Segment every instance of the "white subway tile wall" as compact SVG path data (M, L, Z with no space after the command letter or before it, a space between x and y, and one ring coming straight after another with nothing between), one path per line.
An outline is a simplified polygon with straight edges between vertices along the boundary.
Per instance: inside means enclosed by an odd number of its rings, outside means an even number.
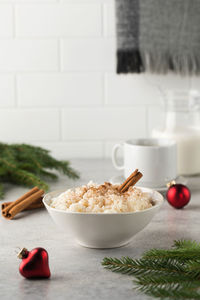
M20 107L51 107L82 106L101 106L103 102L103 75L99 73L92 74L86 73L63 73L59 73L27 74L21 74L17 76L17 89L18 93L17 97L18 99L18 103Z
M38 39L30 40L32 39L0 39L0 71L14 72L21 71L31 72L36 71L57 71L59 62L58 55L58 45L56 40L52 40L48 39L44 40Z
M21 110L15 109L0 109L0 131L1 141L6 141L12 142L13 140L21 142L38 141L59 141L60 136L59 123L60 123L59 118L59 111L56 109L51 110L49 109L33 109L29 110L25 109Z
M16 17L16 37L55 37L57 38L62 37L76 37L74 36L83 37L93 37L100 36L102 31L101 6L100 4L87 3L83 4L81 3L71 3L40 4L40 7L36 4L20 4L16 6L15 19Z
M134 108L130 107L125 108L109 107L97 108L67 109L63 109L62 116L62 126L63 132L62 136L64 140L85 140L86 137L91 140L108 140L115 139L123 137L123 138L128 139L132 135L136 137L145 136L145 107L135 107Z
M114 144L129 138L148 137L153 127L158 126L162 123L161 97L159 89L167 89L194 88L200 90L200 78L182 78L172 75L165 76L137 75L115 75L116 58L115 51L116 45L114 0L0 0L0 141L7 142L25 142L46 147L51 150L54 155L60 158L83 157L109 157Z
M115 40L112 38L94 38L86 39L82 38L76 39L77 38L69 40L70 39L65 39L61 41L61 67L63 71L74 71L78 72L83 71L104 71L102 72L110 71L114 72L116 63L115 62L115 55L113 55L115 52ZM76 52L76 60L74 58Z
M2 4L1 6L0 13L0 38L7 37L12 37L13 35L13 12L12 5L8 4L7 5Z

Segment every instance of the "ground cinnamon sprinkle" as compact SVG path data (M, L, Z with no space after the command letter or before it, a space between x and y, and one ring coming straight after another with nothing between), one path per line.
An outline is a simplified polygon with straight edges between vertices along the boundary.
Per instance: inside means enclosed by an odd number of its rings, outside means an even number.
M85 212L108 213L114 213L131 212L143 210L149 208L153 206L152 198L149 193L145 193L139 188L131 186L126 191L122 193L119 189L120 185L113 185L110 183L106 182L100 185L90 182L88 184L74 189L70 189L58 196L53 199L50 205L53 208L74 212Z

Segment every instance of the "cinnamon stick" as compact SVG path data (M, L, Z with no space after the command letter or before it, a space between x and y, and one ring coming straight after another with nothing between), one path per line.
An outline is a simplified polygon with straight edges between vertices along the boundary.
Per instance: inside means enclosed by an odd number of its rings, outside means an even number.
M125 185L138 173L138 169L137 169L132 173L131 174L121 185L120 184L119 190L122 190Z
M38 201L38 200L44 193L44 191L42 190L38 190L34 189L35 192L33 194L33 189L6 207L5 208L2 212L2 215L7 219L13 219L15 215L16 215L20 212L28 208L29 206ZM24 196L28 194L28 198Z
M6 216L9 210L13 208L13 207L19 203L33 194L38 191L39 191L39 188L37 187L32 188L30 191L29 191L23 195L15 201L13 202L2 211L2 214Z
M122 194L123 193L128 190L128 189L130 186L134 186L140 179L143 176L141 172L137 171L139 170L137 168L121 185L119 188L119 190Z
M122 190L121 188L121 192L123 193L128 190L128 189L130 186L134 186L140 179L143 175L141 175L143 174L139 172L134 176L135 177L131 179L123 188Z
M30 210L44 207L44 205L42 201L43 197L41 197L38 199L39 200L31 204L25 209L23 210ZM5 202L1 204L1 209L3 210L9 205L14 202Z

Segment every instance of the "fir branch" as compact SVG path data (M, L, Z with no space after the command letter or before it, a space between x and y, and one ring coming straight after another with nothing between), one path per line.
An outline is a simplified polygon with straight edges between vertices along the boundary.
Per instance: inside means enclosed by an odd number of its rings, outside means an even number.
M187 288L179 286L175 286L172 288L171 286L170 290L168 287L159 287L146 289L144 292L148 295L156 298L165 299L181 299L179 300L188 299L200 299L200 295L198 291L192 290L189 288Z
M134 259L129 257L115 258L110 258L106 257L102 262L103 267L112 271L129 275L134 275L135 279L134 281L135 289L141 292L154 297L162 299L200 299L200 244L194 241L181 240L179 241L175 241L172 249L152 249L143 254L142 258L138 259Z
M68 177L72 179L76 179L79 178L79 175L76 170L75 172L74 169L73 169L69 166L69 162L67 161L57 161L56 159L57 166L57 170L58 170L63 173L63 174L68 176Z
M51 172L41 169L40 171L39 169L38 175L40 175L40 176L45 178L49 178L53 180L57 180L58 178L59 177L55 174Z
M42 179L49 178L56 181L58 175L48 170L55 170L62 173L70 178L75 179L79 177L78 173L73 169L71 167L69 161L61 161L56 159L51 156L49 151L40 147L24 144L11 144L11 145L0 143L0 184L7 182L26 186L31 187L36 185L46 190L48 189L48 184ZM0 187L0 199L3 195L3 187Z
M182 239L184 240L175 240L174 243L173 247L179 249L186 249L184 248L193 249L199 249L200 251L200 243L195 242L197 241L191 240L186 240Z
M178 259L182 261L185 261L193 259L200 259L200 249L191 247L192 248L187 247L189 248L183 248L167 250L163 249L152 249L144 254L143 256L144 258L153 259L170 259L168 258L174 259Z
M187 263L188 274L190 277L191 278L196 278L200 279L200 260L195 260L197 261L193 260L195 261L189 261L188 265Z
M21 160L30 162L38 168L43 169L41 168L55 169L62 173L66 175L70 178L75 179L79 178L79 176L77 172L70 167L70 163L67 161L60 161L50 156L49 151L40 147L36 147L29 145L24 144L20 145L13 145L12 147L16 152L18 161L19 160Z
M44 189L46 192L48 189L48 185L38 177L35 175L31 173L24 170L15 169L17 170L13 170L13 171L10 175L10 182L20 185L27 186L27 187L38 186L38 187Z
M113 258L109 258L105 257L102 263L102 264L105 268L113 271L114 272L131 275L137 275L137 276L141 274L143 275L151 273L152 274L184 274L185 272L185 268L180 264L176 262L168 260L169 261L163 260L148 260L143 258L138 260L135 259L135 260L129 257L122 257L121 259Z
M188 275L184 273L182 274L169 274L171 275L165 274L153 274L149 273L151 274L137 276L137 278L133 281L139 285L144 287L144 289L147 285L148 287L155 286L160 287L168 285L173 285L178 283L182 283L182 284L190 282L191 278L189 277L189 273ZM195 281L194 279L193 283L194 282L199 285L199 281Z

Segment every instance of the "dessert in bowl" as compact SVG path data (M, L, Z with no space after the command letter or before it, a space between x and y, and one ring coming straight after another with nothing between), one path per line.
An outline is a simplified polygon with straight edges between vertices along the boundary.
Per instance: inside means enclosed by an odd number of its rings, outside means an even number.
M131 241L134 235L140 231L148 224L159 209L163 202L163 196L159 193L148 188L137 188L130 185L121 192L122 185L113 185L109 183L99 184L90 182L86 185L65 191L57 191L49 193L43 199L44 205L55 222L63 231L67 231L71 233L77 242L83 246L94 248L111 248L123 246Z

